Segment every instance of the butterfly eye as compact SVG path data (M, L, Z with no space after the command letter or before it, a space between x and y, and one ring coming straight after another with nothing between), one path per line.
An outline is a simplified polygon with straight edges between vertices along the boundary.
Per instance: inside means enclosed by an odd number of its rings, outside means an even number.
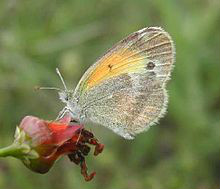
M67 95L65 98L65 101L68 101L69 99L69 97Z

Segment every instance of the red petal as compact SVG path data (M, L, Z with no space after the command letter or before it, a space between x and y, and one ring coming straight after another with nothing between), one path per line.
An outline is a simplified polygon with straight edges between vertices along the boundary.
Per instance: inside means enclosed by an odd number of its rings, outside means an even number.
M83 128L81 125L68 126L60 124L54 123L56 122L50 122L52 123L48 123L48 127L49 127L52 134L52 143L59 145L61 145L65 142L70 139L75 135L78 135L79 131L79 130Z

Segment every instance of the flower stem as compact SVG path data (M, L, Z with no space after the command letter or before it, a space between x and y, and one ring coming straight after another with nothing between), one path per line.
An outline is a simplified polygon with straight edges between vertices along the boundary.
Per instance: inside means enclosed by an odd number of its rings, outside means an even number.
M6 147L0 149L0 157L5 157L9 156L18 157L22 154L23 154L24 148L24 146L20 145L18 145L15 143L11 144L10 146Z

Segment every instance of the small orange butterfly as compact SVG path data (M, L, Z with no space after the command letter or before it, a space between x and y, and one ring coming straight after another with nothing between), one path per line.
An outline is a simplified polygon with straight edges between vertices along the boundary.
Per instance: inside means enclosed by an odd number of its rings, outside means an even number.
M159 27L147 27L131 34L127 37L119 42L109 50L90 67L81 78L75 90L68 90L58 69L57 70L65 88L64 90L58 89L60 98L66 105L59 115L61 118L66 112L70 113L73 119L81 123L91 121L102 125L112 130L119 135L127 139L133 139L135 135L147 130L152 125L156 123L164 114L166 110L168 99L166 89L167 82L170 78L171 72L174 64L175 56L175 47L169 34Z

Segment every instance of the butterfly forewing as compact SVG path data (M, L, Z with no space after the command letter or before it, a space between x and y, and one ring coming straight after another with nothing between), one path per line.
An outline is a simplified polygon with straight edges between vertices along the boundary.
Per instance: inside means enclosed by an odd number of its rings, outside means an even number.
M130 35L118 43L111 49L92 66L89 68L80 81L75 91L75 95L78 100L78 105L87 119L105 126L111 129L116 133L128 139L132 139L135 135L148 129L150 125L154 124L165 112L167 103L167 96L165 86L166 83L169 79L172 68L173 67L175 50L170 35L160 28L154 27L145 28Z

